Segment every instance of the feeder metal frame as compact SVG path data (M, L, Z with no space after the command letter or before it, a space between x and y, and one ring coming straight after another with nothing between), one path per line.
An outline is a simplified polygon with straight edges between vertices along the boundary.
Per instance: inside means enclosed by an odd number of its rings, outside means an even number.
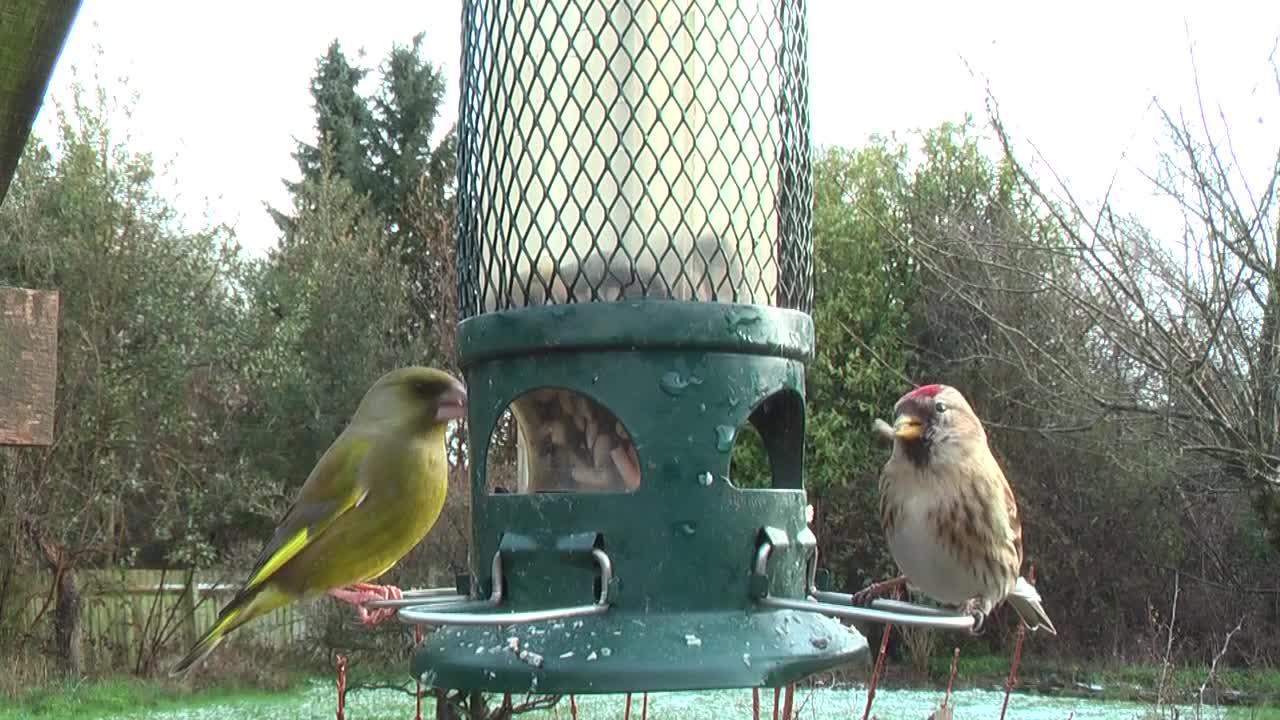
M504 581L500 551L495 554L492 562L493 590L489 599L478 601L464 601L453 604L414 605L400 608L397 615L401 621L409 624L448 625L493 625L497 626L516 625L576 618L603 614L609 610L609 590L613 577L612 562L605 552L597 548L590 551L601 573L601 589L595 604L518 612L498 613L477 611L500 609L502 605Z
M461 318L529 306L645 298L763 304L809 312L812 305L812 193L808 99L806 10L804 0L722 0L718 2L677 3L658 0L464 0L458 139L457 267Z
M818 590L816 586L817 550L815 545L809 562L808 573L808 600L770 596L767 591L763 597L757 599L757 603L763 607L813 612L849 620L883 623L946 630L972 630L975 620L973 616L895 600L875 599L868 608L853 604L853 595ZM775 544L766 536L758 547L753 570L759 576L767 576L769 560Z

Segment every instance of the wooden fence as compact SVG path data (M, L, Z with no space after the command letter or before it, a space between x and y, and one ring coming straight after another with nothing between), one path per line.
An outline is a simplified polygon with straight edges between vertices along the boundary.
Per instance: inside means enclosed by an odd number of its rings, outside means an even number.
M195 592L189 590L186 571L108 569L77 571L76 580L81 597L83 644L86 665L127 662L138 656L139 649L151 645L159 637L167 637L170 650L179 651L193 645L200 633L212 625L219 610L233 595L243 574L199 570L191 579ZM26 575L10 586L10 596L4 601L5 617L0 617L0 626L39 629L51 627L55 607L49 592L52 579L48 573ZM310 604L283 607L241 628L236 634L239 641L278 647L298 642L306 635Z

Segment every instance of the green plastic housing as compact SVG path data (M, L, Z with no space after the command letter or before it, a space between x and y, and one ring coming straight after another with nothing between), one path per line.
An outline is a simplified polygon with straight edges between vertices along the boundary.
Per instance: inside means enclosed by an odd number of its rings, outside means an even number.
M470 392L469 427L472 489L471 597L488 599L494 587L490 561L501 547L505 580L503 610L520 611L592 604L600 594L600 572L589 550L604 549L613 563L608 613L578 619L509 626L445 626L430 634L412 661L412 673L435 687L489 692L596 693L777 686L869 655L866 640L859 632L819 614L759 608L754 601L766 592L779 597L804 598L815 538L806 525L803 466L804 366L815 346L812 319L803 312L755 305L645 300L544 306L478 315L460 325L460 358ZM549 386L584 394L608 409L626 426L640 461L642 480L635 492L488 493L485 461L493 429L508 406L524 393ZM739 489L729 482L733 439L748 422L755 423L770 457L772 489ZM775 542L767 574L754 573L753 564L766 531Z

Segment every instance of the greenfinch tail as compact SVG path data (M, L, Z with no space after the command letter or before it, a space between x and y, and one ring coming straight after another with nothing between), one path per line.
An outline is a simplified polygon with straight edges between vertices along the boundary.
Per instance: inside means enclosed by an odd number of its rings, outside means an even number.
M170 677L182 675L212 652L232 630L248 622L290 602L292 598L268 585L260 585L236 598L222 610L214 624L195 644L192 648L169 672Z

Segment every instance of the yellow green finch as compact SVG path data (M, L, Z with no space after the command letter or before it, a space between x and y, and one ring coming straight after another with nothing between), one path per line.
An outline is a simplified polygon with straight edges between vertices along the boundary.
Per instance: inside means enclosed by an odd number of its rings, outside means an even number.
M399 597L398 589L367 584L390 569L423 539L436 521L445 502L447 480L446 429L449 421L465 417L468 396L462 383L444 371L425 367L406 367L383 374L365 394L349 424L318 461L237 595L222 609L215 623L171 671L171 676L183 673L210 653L235 628L288 603L326 593L357 606L362 621L371 624L393 615L394 611L367 611L361 604L373 598Z

